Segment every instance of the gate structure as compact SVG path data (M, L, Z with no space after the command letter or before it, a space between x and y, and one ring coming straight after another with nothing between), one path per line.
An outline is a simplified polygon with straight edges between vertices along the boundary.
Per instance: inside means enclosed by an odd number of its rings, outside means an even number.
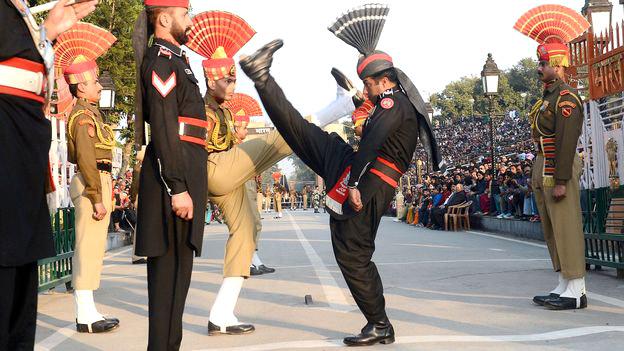
M586 116L578 151L583 155L584 171L581 181L583 190L581 195L586 246L586 259L588 265L616 267L618 276L624 279L624 188L619 184L624 175L624 131L622 127L624 112L624 21L609 29L606 33L594 34L591 29L584 35L570 43L571 63L569 82L577 87L585 99L584 105Z

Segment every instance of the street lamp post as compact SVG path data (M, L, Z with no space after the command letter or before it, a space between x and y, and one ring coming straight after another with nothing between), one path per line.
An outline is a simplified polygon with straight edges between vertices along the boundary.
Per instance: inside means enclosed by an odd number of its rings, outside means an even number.
M523 92L519 95L522 97L523 101L523 113L526 113L526 102L528 94L525 92Z
M474 98L470 98L469 101L471 105L471 119L475 120L474 119L474 106L475 100Z
M114 108L115 102L115 86L109 71L104 71L99 77L99 81L102 86L101 97L100 96L99 106L101 110L107 113Z
M489 100L489 116L490 138L490 143L491 163L493 179L496 177L495 160L494 137L493 122L494 106L495 102L494 98L498 95L498 85L500 72L493 58L491 53L489 53L485 64L481 73L482 82L484 94Z

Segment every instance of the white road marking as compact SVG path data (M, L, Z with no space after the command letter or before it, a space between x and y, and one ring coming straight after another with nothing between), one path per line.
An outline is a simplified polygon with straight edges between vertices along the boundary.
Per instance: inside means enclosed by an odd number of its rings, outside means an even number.
M606 296L591 292L587 291L587 295L590 300L593 299L608 304L622 308L624 308L624 301L622 300Z
M487 335L483 336L473 335L426 335L397 337L395 344L402 344L443 343L491 343L524 342L551 341L602 333L611 332L624 332L624 326L593 326L591 327L586 327L567 329L544 333L534 334L506 335ZM314 348L332 348L345 347L341 340L335 340L311 340L284 342L274 343L259 345L251 345L239 347L202 349L195 351L266 351Z
M481 232L469 231L465 231L466 233L493 238L494 238L507 241L519 243L531 246L543 248L547 248L547 246L543 244L541 244L530 242L514 239L509 238L497 235L483 233Z
M66 340L71 338L75 334L77 333L75 323L72 323L68 325L55 331L54 333L43 340L36 344L35 351L46 351L51 350ZM126 253L132 250L132 247L130 247L108 255L104 257L104 261L110 259ZM108 265L104 265L103 268L107 268L112 267L118 264L110 264ZM113 276L108 278L100 278L103 280L113 279Z
M345 295L330 272L309 242L296 222L291 214L287 212L289 220L303 248L311 263L320 282L326 298L331 308L339 311L346 312L353 311L356 307L347 301Z
M47 351L51 350L66 340L70 338L77 333L75 324L73 323L59 329L54 333L36 344L34 350L37 351Z
M394 245L403 246L410 246L428 248L438 248L457 249L461 247L454 246L440 245L420 244L407 243L403 244L399 243L395 243Z
M624 300L622 300L602 295L594 293L588 291L587 294L590 299L594 299L607 304L619 307L624 308ZM547 248L547 246L545 245L513 239L495 235L477 232L471 231L466 231L467 233L499 239L518 243L536 247Z

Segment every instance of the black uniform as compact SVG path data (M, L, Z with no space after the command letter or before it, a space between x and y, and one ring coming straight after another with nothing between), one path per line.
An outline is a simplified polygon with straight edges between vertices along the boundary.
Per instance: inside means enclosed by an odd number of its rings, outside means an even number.
M179 350L182 337L182 315L192 273L193 253L201 255L207 192L207 152L202 144L182 140L179 131L179 117L195 119L201 124L206 122L204 104L196 79L191 70L185 53L178 47L161 39L155 39L154 45L148 49L141 68L142 83L143 119L151 125L151 141L147 147L141 171L138 206L136 255L147 257L149 308L149 350ZM189 193L193 201L193 219L189 222L176 216L171 207L171 196L185 191ZM199 140L200 128L195 130Z
M0 296L0 350L32 350L34 346L36 321L38 280L37 275L37 260L55 255L52 237L49 213L45 195L46 179L48 175L48 155L51 139L51 125L44 115L42 103L29 99L0 92L0 193L4 197L0 203L0 285L2 289ZM43 61L21 16L9 0L0 0L0 62L16 57L40 63Z
M382 169L384 175L393 172L379 164L378 157L391 164L402 173L408 168L417 144L418 126L417 112L407 96L400 89L392 89L379 96L374 111L366 122L358 153L335 133L329 134L304 119L291 105L273 78L269 77L265 84L256 84L257 91L271 120L292 149L313 171L323 177L329 189L333 188L342 177L347 167L352 166L348 185L357 185L362 197L363 209L356 213L345 200L341 211L334 211L329 208L332 243L335 257L357 305L370 323L386 321L385 304L382 282L376 267L371 260L375 247L374 241L381 218L393 199L395 188L379 176L375 169ZM395 174L393 181L399 179Z

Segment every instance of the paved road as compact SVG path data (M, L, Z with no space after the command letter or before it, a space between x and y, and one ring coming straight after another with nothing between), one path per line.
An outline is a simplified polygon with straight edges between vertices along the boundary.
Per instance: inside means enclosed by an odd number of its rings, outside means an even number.
M532 305L530 298L535 294L550 290L557 277L551 270L546 249L541 243L523 241L477 232L442 232L416 228L384 218L378 236L375 258L384 282L388 314L394 324L398 339L394 345L367 348L373 350L617 350L624 348L624 281L616 279L613 269L590 273L588 277L590 307L584 310L556 312ZM327 215L297 211L287 212L282 220L265 219L260 248L261 256L266 263L277 268L277 273L251 278L245 284L237 310L239 320L255 323L257 332L243 336L207 336L208 315L221 281L221 264L226 236L226 225L214 224L206 227L203 256L196 261L184 319L183 350L259 351L264 350L324 350L342 347L341 337L359 330L365 323L345 285L332 254ZM102 312L121 319L121 328L109 334L101 335L76 334L73 322L73 297L60 290L40 296L36 350L124 350L145 350L147 335L147 299L145 266L130 265L130 248L122 248L110 253L106 259L101 289L95 293ZM308 306L303 302L306 294L313 295L314 305Z

